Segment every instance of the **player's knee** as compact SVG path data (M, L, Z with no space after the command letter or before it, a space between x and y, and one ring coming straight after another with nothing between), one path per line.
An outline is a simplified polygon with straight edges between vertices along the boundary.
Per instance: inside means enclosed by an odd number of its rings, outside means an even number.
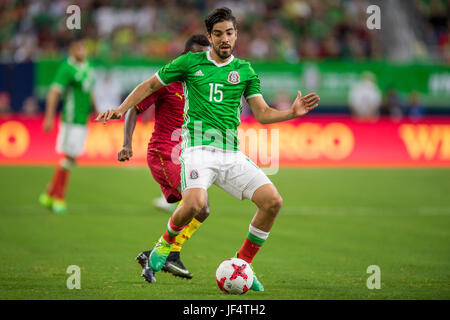
M207 204L203 207L202 212L202 213L205 218L206 219L209 215L210 213L210 209L208 204Z
M195 216L196 216L200 214L203 208L201 204L197 203L195 203L191 208L191 213L192 211Z
M209 216L210 212L209 206L210 205L206 204L205 205L201 210L199 214L195 217L198 221L202 222Z
M189 203L183 203L183 206L186 206L186 210L187 210L194 216L195 216L199 215L202 211L204 207L205 203L199 199L195 199L197 200L189 201Z
M263 205L263 209L268 212L274 215L277 215L281 208L283 203L283 201L282 197L278 194L275 194L265 200Z
M60 163L61 167L62 167L67 170L72 170L76 165L76 158L67 156L63 158Z

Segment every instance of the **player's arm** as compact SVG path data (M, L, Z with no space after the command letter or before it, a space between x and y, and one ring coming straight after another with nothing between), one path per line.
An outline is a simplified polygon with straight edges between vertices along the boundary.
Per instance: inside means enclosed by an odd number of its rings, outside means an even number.
M44 132L48 132L52 130L55 116L57 109L58 102L62 92L71 82L73 78L73 75L70 70L64 62L59 68L52 83L48 94L46 100L46 105L44 121L43 126Z
M134 89L117 109L111 109L99 114L96 119L97 122L103 120L104 125L108 121L112 119L121 119L125 112L136 105L145 98L150 95L164 86L155 74L154 76L143 82Z
M123 146L118 155L118 161L125 161L129 160L132 156L132 138L137 120L138 116L138 110L134 107L129 110L125 115L124 130L124 135Z
M124 135L123 146L121 150L118 154L118 161L124 161L129 160L132 156L132 138L137 121L138 115L142 113L148 109L157 102L159 98L161 90L160 90L150 95L134 107L128 110L125 115L124 130Z
M252 97L247 100L252 111L257 121L263 124L267 124L289 120L300 117L306 114L318 106L319 96L314 93L311 93L303 97L300 91L298 91L298 95L292 105L290 109L281 111L275 109L268 106L264 99L261 95L256 95Z
M90 97L92 108L95 114L98 114L99 109L98 108L95 97L93 93L94 92L91 92Z
M43 127L45 133L52 131L56 111L58 102L61 92L59 88L55 87L51 87L46 99L46 106Z

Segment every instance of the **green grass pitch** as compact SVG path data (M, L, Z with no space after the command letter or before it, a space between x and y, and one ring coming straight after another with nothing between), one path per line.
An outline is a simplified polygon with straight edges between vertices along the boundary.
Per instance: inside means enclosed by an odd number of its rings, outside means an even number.
M151 199L159 195L159 187L152 179L147 168L108 168L82 167L74 169L68 193L69 212L58 216L39 206L36 200L53 173L52 167L0 167L1 182L0 209L0 299L300 299L450 299L450 169L281 169L277 175L271 177L284 199L284 204L268 239L252 263L267 291L261 293L251 292L241 296L230 296L219 291L215 282L215 270L221 261L234 255L242 244L256 207L249 201L238 201L214 186L210 189L211 216L184 246L182 257L185 264L194 274L193 280L183 280L164 273L157 273L157 283L148 285L140 276L140 270L134 259L139 251L150 248L164 231L169 215L151 208ZM81 269L81 290L69 290L66 286L68 265L78 265ZM381 289L368 290L366 268L377 264L381 270Z

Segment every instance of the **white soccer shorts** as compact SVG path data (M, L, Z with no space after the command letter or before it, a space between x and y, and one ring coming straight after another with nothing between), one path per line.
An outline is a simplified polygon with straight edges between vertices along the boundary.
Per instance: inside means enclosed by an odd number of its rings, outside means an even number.
M56 149L57 153L62 153L68 156L75 158L83 152L86 140L87 134L87 126L85 125L64 123L65 122L60 122L56 145Z
M260 186L272 183L262 170L240 151L230 151L208 146L198 146L188 148L183 151L180 157L181 167L181 181L182 191L192 188L202 188L207 190L213 183L239 200L246 199L251 199L254 193Z

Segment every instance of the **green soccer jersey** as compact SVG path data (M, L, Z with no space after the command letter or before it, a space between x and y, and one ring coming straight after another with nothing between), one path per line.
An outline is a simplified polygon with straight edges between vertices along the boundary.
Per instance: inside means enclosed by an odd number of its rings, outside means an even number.
M62 63L51 86L57 88L64 93L64 101L62 115L62 120L66 123L85 125L92 108L91 97L90 97L94 84L94 75L92 67L87 62L81 63L77 63L73 58L69 57L66 61Z
M182 135L182 149L189 147L203 145L209 145L229 150L238 150L237 128L240 123L240 117L242 109L241 100L242 96L247 99L261 94L260 83L259 79L249 62L231 56L227 62L220 64L212 59L209 52L194 53L190 52L182 55L163 67L156 74L162 84L167 85L175 81L182 81L185 95L184 120Z

